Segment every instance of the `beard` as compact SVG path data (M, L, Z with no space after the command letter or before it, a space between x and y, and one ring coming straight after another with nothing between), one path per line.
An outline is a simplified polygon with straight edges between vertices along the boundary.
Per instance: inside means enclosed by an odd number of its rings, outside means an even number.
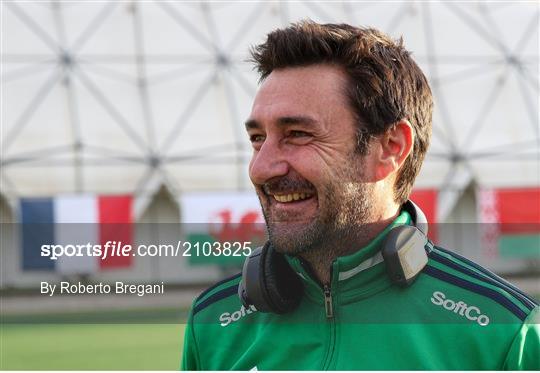
M372 208L373 185L361 182L362 176L361 170L356 167L351 167L340 172L324 185L317 190L318 206L316 215L309 221L295 221L295 216L275 216L270 207L261 201L263 212L267 227L269 240L277 252L324 261L328 258L339 256L357 249L355 243L363 240L364 233L360 226L371 220ZM298 176L287 175L262 186L268 197L270 193L285 192L300 190L315 190L314 186L306 180Z

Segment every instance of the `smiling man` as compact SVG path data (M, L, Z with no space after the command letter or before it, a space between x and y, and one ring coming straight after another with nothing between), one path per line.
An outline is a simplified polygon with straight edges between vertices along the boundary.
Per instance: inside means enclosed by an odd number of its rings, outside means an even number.
M247 259L242 273L218 283L195 299L185 337L183 368L193 370L299 370L476 369L539 369L538 307L535 301L499 277L471 262L434 245L427 237L427 225L420 210L408 198L428 147L431 133L432 98L427 80L406 49L377 30L338 25L303 22L269 34L266 42L254 48L252 55L262 81L245 126L254 150L248 171L261 203L268 231L268 242Z
M326 64L316 64L309 66L276 70L264 81L255 99L251 116L245 124L255 151L249 169L251 178L257 190L267 225L270 240L279 252L301 256L309 262L323 283L328 283L330 263L338 256L349 254L366 244L395 218L399 205L392 199L379 198L383 204L372 203L378 194L388 195L393 186L385 178L391 169L404 161L412 147L412 127L406 120L399 122L371 152L359 147L356 140L359 125L366 129L365 124L357 122L347 98L347 75L342 67Z

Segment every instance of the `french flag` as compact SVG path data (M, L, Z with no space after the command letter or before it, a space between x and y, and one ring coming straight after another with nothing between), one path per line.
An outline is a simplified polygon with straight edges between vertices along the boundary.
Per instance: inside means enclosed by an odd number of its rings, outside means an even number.
M52 270L67 274L90 274L99 270L130 267L132 263L132 256L109 256L103 260L96 256L63 256L55 260L41 254L41 245L85 245L89 243L93 245L104 245L109 241L121 242L122 245L131 244L133 239L132 216L132 196L128 195L101 196L91 195L66 195L53 198L24 198L20 200L22 245L22 264L23 270Z

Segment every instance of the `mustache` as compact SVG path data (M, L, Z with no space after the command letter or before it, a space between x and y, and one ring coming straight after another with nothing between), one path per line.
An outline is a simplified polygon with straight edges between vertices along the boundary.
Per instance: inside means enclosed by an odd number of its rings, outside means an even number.
M308 181L304 179L299 178L283 177L278 177L280 178L273 179L266 183L261 186L263 190L267 195L274 194L285 194L294 192L313 193L315 192L315 188L313 184Z

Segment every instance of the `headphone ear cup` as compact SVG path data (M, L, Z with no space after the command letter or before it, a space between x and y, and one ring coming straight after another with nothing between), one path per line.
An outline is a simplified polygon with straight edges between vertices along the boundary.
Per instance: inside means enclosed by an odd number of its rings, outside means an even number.
M394 284L404 287L408 286L412 283L428 262L428 258L425 249L427 238L416 226L404 225L392 228L385 238L382 243L381 251L389 277Z
M303 286L299 277L289 265L283 254L277 253L271 245L267 244L263 250L260 265L261 281L263 281L261 288L262 292L267 304L271 306L271 311L278 314L283 314L293 311L299 304L303 295Z

